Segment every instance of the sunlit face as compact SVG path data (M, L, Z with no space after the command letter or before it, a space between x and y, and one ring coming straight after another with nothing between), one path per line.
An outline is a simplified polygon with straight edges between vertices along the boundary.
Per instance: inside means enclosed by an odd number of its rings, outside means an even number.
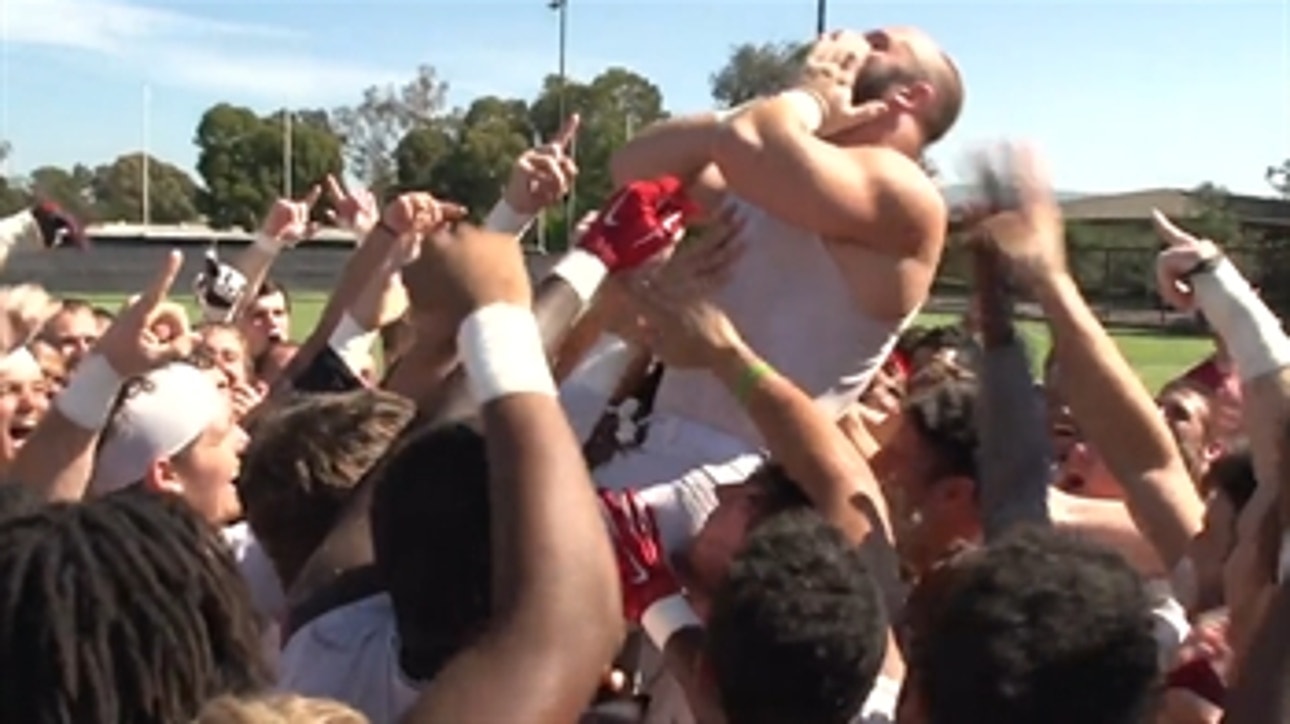
M217 366L228 376L230 384L239 385L248 383L250 375L248 348L240 332L224 327L210 327L202 331L201 344L202 349Z
M73 369L91 350L100 336L100 325L90 308L77 307L60 311L47 322L41 337L48 343L55 347L64 358L68 369Z
M1180 385L1168 388L1161 393L1157 400L1157 404L1191 473L1197 481L1204 475L1217 450L1210 445L1211 417L1212 407L1206 395L1191 387Z
M48 384L39 368L35 366L7 364L0 368L0 471L8 469L26 441L46 412L49 405Z
M251 305L246 316L239 326L246 337L251 357L259 357L272 343L288 340L290 335L290 314L285 296L280 292L258 297Z

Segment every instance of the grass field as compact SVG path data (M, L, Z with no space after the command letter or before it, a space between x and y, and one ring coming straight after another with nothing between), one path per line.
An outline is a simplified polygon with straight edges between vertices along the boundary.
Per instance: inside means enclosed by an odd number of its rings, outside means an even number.
M1211 352L1212 346L1208 340L1200 337L1158 334L1136 329L1112 330L1113 336L1128 359L1152 392ZM312 329L324 305L325 297L320 294L302 294L293 298L293 337L300 340ZM1036 366L1040 363L1049 343L1048 329L1040 322L1023 322L1021 326ZM90 294L83 297L109 309L115 309L124 301L120 295L100 295ZM952 323L956 318L947 315L927 314L920 318L919 323L934 325Z

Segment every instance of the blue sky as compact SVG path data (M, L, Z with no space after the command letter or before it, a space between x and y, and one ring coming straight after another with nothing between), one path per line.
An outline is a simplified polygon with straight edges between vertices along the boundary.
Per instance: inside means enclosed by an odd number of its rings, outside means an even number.
M483 93L532 97L544 74L556 68L557 22L542 0L224 0L218 3L187 0L2 0L0 9L0 135L15 147L8 170L22 173L42 164L101 163L143 144L142 86L152 87L149 141L152 152L191 170L196 157L191 135L201 111L221 99L265 110L283 106L328 107L355 100L365 85L409 77L419 63L431 63L450 82L452 103L463 104ZM927 28L959 61L968 83L968 103L959 126L931 155L948 171L973 144L1007 135L1033 139L1045 150L1062 189L1095 192L1162 186L1189 187L1210 179L1241 193L1267 193L1263 168L1290 155L1290 0L1118 1L906 2L890 3L830 0L829 26L862 28L907 23ZM610 64L632 68L661 85L669 111L680 112L709 108L708 78L737 42L801 39L815 32L815 0L570 0L570 75L586 79Z

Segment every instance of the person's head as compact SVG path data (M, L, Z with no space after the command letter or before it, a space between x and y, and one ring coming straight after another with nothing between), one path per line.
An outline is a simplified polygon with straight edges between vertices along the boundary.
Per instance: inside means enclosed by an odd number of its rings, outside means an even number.
M391 598L399 633L402 672L417 680L428 681L457 653L473 642L488 625L491 610L492 576L488 466L484 437L466 425L447 425L417 432L400 441L373 474L373 499L371 509L371 532L377 570Z
M32 341L28 347L38 364L49 387L49 395L51 399L64 388L67 382L69 369L61 353L54 347L46 342L37 339Z
M775 514L751 531L714 597L706 627L705 658L724 713L732 724L781 723L846 724L858 714L876 678L886 652L887 616L877 588L867 569L862 553L812 509L801 508Z
M0 667L0 721L169 723L190 721L209 699L225 694L252 694L271 684L248 591L218 533L178 501L159 496L126 493L81 503L47 505L26 514L0 520L0 574L6 593L0 608Z
M862 127L843 132L836 140L842 144L875 142L879 138L915 159L921 157L924 150L943 138L957 121L963 106L965 91L958 67L926 32L911 27L891 27L867 31L864 35L871 49L855 83L853 98L857 103L885 100L890 111L871 128Z
M735 558L744 545L750 531L762 522L779 513L789 510L809 507L809 501L797 485L778 464L770 463L757 468L743 483L719 485L716 489L717 506L707 517L687 548L681 561L693 595L701 599L717 589L725 579Z
M55 347L63 356L69 369L74 368L95 345L100 335L100 327L94 313L94 307L88 302L82 299L69 298L61 301L61 309L47 320L40 333L40 338Z
M873 464L892 504L892 516L897 542L907 563L918 569L928 566L960 540L973 541L981 535L976 486L976 458L978 443L975 409L978 387L977 379L964 374L953 374L934 364L911 378L909 393L904 403L902 424L888 444L875 456Z
M931 364L937 363L954 364L962 350L970 340L965 331L957 325L942 325L942 326L918 328L918 332L911 334L898 349L904 354L912 374L916 374Z
M255 299L251 302L240 326L246 337L252 357L257 358L265 352L272 343L289 340L290 328L291 303L286 288L272 279L265 281L259 289Z
M16 458L20 449L47 411L49 403L49 386L41 367L28 348L23 347L0 357L0 473L6 471Z
M1207 609L1222 603L1223 567L1236 544L1238 518L1257 488L1252 458L1247 446L1241 444L1214 460L1201 484L1209 491L1201 530L1192 541L1188 555L1196 574L1197 605Z
M101 336L111 325L116 318L116 314L110 310L100 306L94 306L91 311L97 323L99 336Z
M1181 378L1165 386L1157 396L1156 403L1161 411L1194 482L1199 487L1210 465L1222 452L1222 447L1218 442L1210 395L1203 389Z
M223 524L240 517L241 509L235 484L240 465L240 456L248 437L235 422L229 396L218 388L211 374L186 363L173 363L127 383L96 451L90 494L102 495L134 486L182 497L212 524Z
M947 724L990 722L994 724L1088 724L1136 724L1151 716L1160 672L1151 603L1144 582L1117 553L1048 529L1030 528L1014 531L995 543L955 559L937 599L910 634L908 674L901 721Z
M293 694L275 694L248 698L227 695L216 698L203 707L192 724L369 724L369 719L351 707L334 700L300 696Z
M226 374L231 384L249 384L252 380L252 361L246 337L236 325L223 322L208 322L200 325L196 330L199 336L197 353L205 357Z
M410 402L394 394L375 390L363 390L349 393L304 395L260 419L245 454L238 488L249 525L264 548L284 584L289 587L309 557L320 544L359 485L412 418L415 409Z

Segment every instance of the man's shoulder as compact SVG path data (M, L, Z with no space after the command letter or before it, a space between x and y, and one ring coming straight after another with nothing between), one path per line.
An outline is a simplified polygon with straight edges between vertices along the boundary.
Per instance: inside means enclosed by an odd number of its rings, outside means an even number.
M941 189L918 160L887 146L867 145L851 149L851 155L862 169L864 177L883 201L883 207L894 217L928 230L943 231L948 219L948 207Z

